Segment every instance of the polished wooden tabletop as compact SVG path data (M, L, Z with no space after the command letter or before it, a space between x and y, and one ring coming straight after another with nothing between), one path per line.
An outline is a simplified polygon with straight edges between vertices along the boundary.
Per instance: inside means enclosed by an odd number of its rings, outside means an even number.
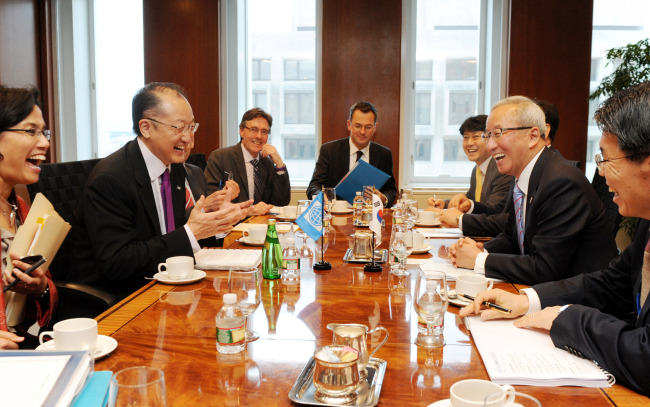
M298 376L316 348L332 342L332 332L327 329L327 323L360 323L371 327L384 326L390 334L388 341L374 356L388 362L379 401L379 406L427 406L436 401L448 398L450 386L458 380L473 378L489 379L477 350L468 332L457 315L458 309L451 304L445 318L445 347L429 350L413 345L417 334L417 318L412 303L413 276L417 268L408 279L392 276L385 264L381 273L364 272L363 265L343 262L342 258L350 243L350 235L354 232L350 215L336 217L325 259L333 265L330 271L318 272L303 268L299 284L287 284L280 280L262 280L262 303L251 317L252 329L260 334L260 339L247 344L246 351L238 355L223 355L216 351L215 317L222 304L222 297L227 291L228 272L208 271L204 280L188 285L168 285L152 282L98 317L100 334L113 336L120 344L112 354L96 363L96 370L118 370L137 365L154 366L165 371L168 405L293 406L288 394ZM568 406L647 405L649 399L617 385L609 389L516 386L517 390L535 396L546 406ZM427 239L432 247L429 253L411 257L446 262L446 249L453 239ZM225 246L231 248L249 248L235 241L241 234L233 232L226 240ZM373 349L382 338L371 334L368 345ZM503 282L500 287L514 292L518 288ZM265 222L264 216L248 220L255 223ZM391 234L388 227L385 232L383 248Z

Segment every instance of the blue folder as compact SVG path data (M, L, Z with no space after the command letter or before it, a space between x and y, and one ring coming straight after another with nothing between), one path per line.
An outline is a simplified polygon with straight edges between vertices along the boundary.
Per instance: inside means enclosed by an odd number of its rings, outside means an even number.
M344 178L336 185L336 194L350 203L352 203L357 191L362 191L364 186L375 186L376 189L380 190L391 176L362 160L359 160L354 168L348 172Z

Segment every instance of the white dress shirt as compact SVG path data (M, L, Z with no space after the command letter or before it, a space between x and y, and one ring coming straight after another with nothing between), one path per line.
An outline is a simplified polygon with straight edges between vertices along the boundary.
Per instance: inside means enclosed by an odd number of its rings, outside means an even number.
M356 166L357 162L357 151L362 151L363 155L359 158L369 164L369 147L370 143L364 148L360 150L353 143L351 138L349 138L350 151L349 166L349 170L352 170Z

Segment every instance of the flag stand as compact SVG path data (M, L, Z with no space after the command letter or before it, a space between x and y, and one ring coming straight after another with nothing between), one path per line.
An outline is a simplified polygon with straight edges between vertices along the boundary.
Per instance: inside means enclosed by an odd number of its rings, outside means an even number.
M380 264L376 264L375 261L375 233L373 230L372 243L372 253L371 257L372 259L371 263L367 263L364 267L364 272L381 272L382 268Z
M323 251L325 235L326 233L324 225L324 207L325 203L323 199L323 204L321 210L321 223L322 227L321 242L321 260L313 265L313 270L323 271L324 270L331 270L332 267L330 263L324 260L324 249Z

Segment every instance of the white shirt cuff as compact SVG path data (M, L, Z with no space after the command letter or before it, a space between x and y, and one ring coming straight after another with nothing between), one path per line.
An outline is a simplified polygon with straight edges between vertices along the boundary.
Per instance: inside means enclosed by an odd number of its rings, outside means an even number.
M475 260L474 272L478 274L482 274L485 275L485 262L487 257L489 253L488 252L484 250L484 251L478 254Z
M520 289L520 294L525 294L528 296L529 304L527 315L541 310L541 303L539 298L536 292L533 288L526 288L521 290Z
M472 213L474 208L474 201L472 200L470 200L471 205L469 210L465 213Z
M187 224L185 224L184 227L189 239L194 253L198 252L200 250L200 246L197 240L193 234L191 230Z
M462 222L463 214L461 214L458 219L458 227L462 232Z

